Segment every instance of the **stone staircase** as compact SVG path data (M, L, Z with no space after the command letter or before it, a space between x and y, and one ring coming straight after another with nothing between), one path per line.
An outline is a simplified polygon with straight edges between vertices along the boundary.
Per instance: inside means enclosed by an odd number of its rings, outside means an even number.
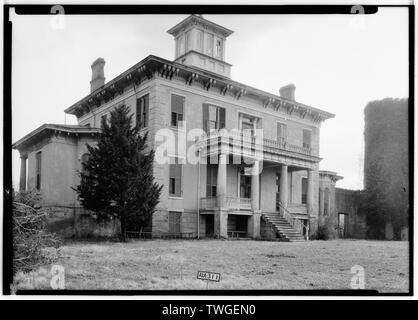
M273 227L281 240L294 242L299 241L305 241L304 237L299 231L292 227L292 226L286 219L282 217L277 213L262 213L262 218Z

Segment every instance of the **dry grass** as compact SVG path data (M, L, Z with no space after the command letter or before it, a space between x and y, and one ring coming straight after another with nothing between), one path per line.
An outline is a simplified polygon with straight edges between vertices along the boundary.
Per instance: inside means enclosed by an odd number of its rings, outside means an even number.
M355 264L365 268L365 289L376 289L380 292L407 292L409 275L408 269L408 242L371 241L357 240L314 241L293 243L256 241L188 240L154 240L150 241L133 241L125 244L109 242L92 243L86 242L74 242L66 244L61 250L62 256L57 263L65 267L65 289L124 289L149 290L206 289L206 283L195 278L198 270L222 273L220 283L213 282L209 283L209 289L245 289L350 289L350 282L353 275L350 271Z

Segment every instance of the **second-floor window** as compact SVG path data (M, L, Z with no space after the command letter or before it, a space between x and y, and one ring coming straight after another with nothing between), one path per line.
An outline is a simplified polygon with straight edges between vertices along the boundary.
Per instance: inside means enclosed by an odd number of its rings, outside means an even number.
M184 109L185 99L184 97L173 94L171 96L171 126L177 127L181 126L181 122L183 121L184 117Z
M311 131L306 129L303 129L303 147L306 148L311 148Z
M253 116L244 114L240 114L240 120L239 126L241 131L245 134L255 135L254 134L258 124L261 124L260 119Z
M106 123L107 123L107 114L103 115L101 117L101 127L103 127L103 124Z
M173 163L169 164L169 195L175 197L181 197L182 195L182 164L180 163L178 158L175 158L175 163Z
M149 117L149 95L147 94L137 99L136 112L136 124L140 129L148 127Z
M277 141L281 143L285 143L286 140L287 128L286 124L281 123L277 123Z
M218 130L224 128L225 128L225 108L220 107L208 104L203 104L203 129L208 133L213 130Z

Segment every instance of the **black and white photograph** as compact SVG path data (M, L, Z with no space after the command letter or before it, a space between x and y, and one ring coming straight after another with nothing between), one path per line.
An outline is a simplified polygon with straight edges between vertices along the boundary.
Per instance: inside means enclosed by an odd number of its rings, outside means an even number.
M5 41L10 49L5 56L4 155L4 233L3 262L9 261L9 279L3 278L3 292L7 286L11 295L73 294L194 295L319 295L412 295L413 187L413 51L414 7L373 5L237 7L186 6L154 7L140 6L77 6L65 3L36 6L5 6ZM220 304L204 311L209 314L253 314L255 306L245 305L230 309ZM200 310L179 309L167 303L160 313L190 317Z

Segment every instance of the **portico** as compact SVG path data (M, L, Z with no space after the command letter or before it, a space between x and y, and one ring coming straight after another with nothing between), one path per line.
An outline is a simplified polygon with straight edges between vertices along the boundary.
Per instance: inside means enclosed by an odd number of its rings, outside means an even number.
M281 158L273 160L273 149L271 145L264 145L264 140L252 137L249 143L244 136L239 141L234 134L216 131L211 133L204 141L207 147L203 153L203 162L212 161L209 165L213 166L215 161L216 171L216 194L208 194L200 199L200 214L205 215L214 215L214 236L225 238L240 234L253 238L260 238L260 226L263 211L274 211L277 215L286 219L294 225L296 220L306 220L302 224L307 225L314 206L314 174L317 169L316 163L317 158L309 155L309 150L305 150L306 154L293 152L292 156L284 154L286 146L277 146L276 152ZM300 202L294 202L295 196L291 199L292 188L290 176L296 172L303 173L306 177L306 192ZM227 219L231 215L245 216L247 220L247 230L232 230L235 226ZM260 191L260 183L268 184L269 194ZM275 182L276 174L278 178L278 186ZM263 168L270 169L263 173ZM237 144L241 148L235 148ZM288 145L287 148L294 147ZM276 208L272 210L268 208Z

